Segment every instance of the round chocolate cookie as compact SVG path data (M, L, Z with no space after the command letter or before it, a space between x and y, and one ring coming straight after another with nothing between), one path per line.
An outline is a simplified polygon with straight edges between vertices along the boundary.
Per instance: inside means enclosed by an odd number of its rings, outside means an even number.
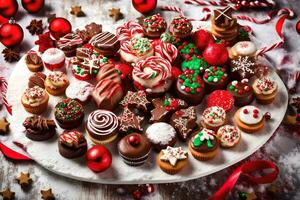
M230 83L227 87L227 91L231 93L233 96L235 101L234 102L235 106L240 106L238 107L244 106L249 104L253 101L254 97L253 89L252 88L249 84L248 81L249 83L248 79L244 79L240 81L235 80Z
M117 138L117 134L119 130L120 126L120 124L116 115L112 112L111 111L98 109L89 115L85 126L90 138L94 144L104 144L112 142L113 140Z
M38 86L44 89L45 89L45 84L44 84L46 77L47 76L43 73L41 72L38 72L34 73L34 74L30 76L28 84L28 87L31 88L35 86Z
M87 149L87 142L83 134L77 131L64 131L59 137L58 146L59 152L63 157L70 158L76 158L82 156L86 153Z
M158 13L151 16L146 17L143 21L143 23L142 25L145 31L146 35L150 38L158 38L160 37L162 33L164 33L167 27L167 24L164 18Z
M26 137L32 140L37 141L42 141L47 140L51 138L55 135L56 131L56 126L54 121L52 120L50 120L44 119L39 116L34 115L34 116L27 117L23 123L24 128L25 126L25 131Z
M191 34L193 27L190 21L186 18L182 16L178 16L173 19L169 28L169 31L175 36L181 38L185 38L189 36Z
M228 81L228 75L225 68L213 66L211 66L205 70L203 77L203 79L205 83L205 88L208 93L209 93L215 90L222 89L225 87Z
M111 56L113 55L119 50L120 46L120 42L117 38L116 35L109 32L102 32L92 37L90 41L89 42L95 49L97 51L105 56Z
M150 143L145 135L136 133L132 133L122 138L118 144L118 148L119 154L122 157L124 162L129 165L136 166L144 164L147 160L148 157L151 150L151 143Z

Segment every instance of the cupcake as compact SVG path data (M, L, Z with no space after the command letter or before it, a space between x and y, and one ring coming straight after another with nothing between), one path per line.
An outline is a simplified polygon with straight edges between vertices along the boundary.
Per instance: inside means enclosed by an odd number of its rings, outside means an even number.
M78 34L71 32L60 38L57 42L57 47L64 52L65 56L70 57L75 56L76 54L76 48L82 45L83 44L83 40L82 39Z
M211 106L213 107L206 108L203 112L201 121L201 125L205 128L215 131L217 131L219 127L223 126L226 122L226 113L224 109L220 107L216 106Z
M120 126L120 124L117 117L114 113L107 110L103 110L99 109L94 111L89 115L85 125L85 127L92 142L96 144L106 144L111 142L117 138L118 133Z
M35 73L29 77L28 86L30 88L35 87L33 86L38 86L44 89L45 89L45 83L46 75L43 73L41 72L37 72Z
M44 89L38 86L34 86L34 87L26 89L23 95L22 96L21 101L26 111L33 114L40 114L46 110L47 110L49 98L49 96Z
M65 55L63 51L59 49L55 48L49 48L43 53L42 58L42 59L44 63L46 68L52 71L65 71L65 67L64 69L65 63Z
M56 125L54 121L54 120L43 119L42 117L34 115L34 116L27 117L23 123L23 125L25 128L25 133L26 137L32 140L37 141L42 141L47 140L51 138L55 135L56 131Z
M188 143L189 149L194 158L198 160L203 160L201 161L208 160L214 158L217 154L218 153L219 145L217 138L215 136L215 132L211 130L204 128L202 130L198 131L195 132Z
M42 71L43 69L43 63L41 57L37 54L38 53L34 51L30 51L26 54L25 61L25 62L28 68L31 72L35 72Z
M73 130L74 131L64 131L60 136L59 134L58 147L59 152L63 157L72 159L73 158L77 158L82 156L86 153L87 149L87 142L83 134L77 131Z
M94 88L95 87L91 84L87 82L83 81L73 81L67 88L65 92L67 97L78 101L83 105L87 104L90 99L91 99L91 95Z
M158 152L163 149L164 149L168 146L174 146L176 142L176 130L170 125L166 123L162 122L158 122L153 124L148 127L145 134L146 136L153 145Z
M158 13L151 16L144 18L142 25L145 31L145 34L150 38L158 38L160 37L162 33L164 33L167 27L167 24L164 18Z
M182 16L176 16L171 22L171 26L170 24L169 30L175 37L184 38L188 37L191 34L193 27L190 21L186 18Z
M225 148L230 148L235 146L240 142L241 138L241 134L240 130L236 127L231 125L225 125L221 127L220 127L218 131L217 132L217 137L219 141L221 146Z
M157 157L157 163L162 170L163 171L168 174L173 175L179 173L188 163L188 152L182 149L182 147L171 147L169 146L165 149L161 150Z
M205 83L205 88L207 92L211 92L218 89L222 89L226 86L228 79L228 75L225 68L213 66L211 66L205 70L203 77L203 79Z
M69 82L65 73L58 71L53 71L55 72L51 72L45 80L45 87L48 93L52 95L57 96L63 95L65 91L69 84Z
M245 106L241 108L235 113L234 118L235 123L238 127L241 130L247 133L252 133L256 132L260 130L264 127L265 121L264 116L261 110L258 108L254 106L252 106L248 105L250 106Z
M259 79L254 80L253 87L254 94L258 103L263 104L269 104L273 102L278 92L278 88L277 84L274 80L269 77L263 77Z
M255 56L257 49L256 45L251 41L240 41L235 44L230 48L229 53L230 58L233 59L239 56L247 56L251 57Z
M154 52L153 47L149 39L141 37L134 37L130 40L122 42L120 49L120 51L121 61L126 64L129 64L136 63L141 60L143 60L148 57L153 56Z
M230 83L227 87L227 91L229 92L233 95L234 99L234 104L239 107L244 106L249 104L253 101L254 97L253 89L252 88L249 84L249 80L248 79L244 79L240 81L235 80Z
M55 107L55 114L54 112L55 118L59 126L64 129L72 129L77 127L80 126L81 123L84 117L84 111L83 107L78 101L68 98L64 99L63 99L58 102Z
M149 154L151 150L151 143L150 143L145 135L136 133L132 133L122 138L118 144L118 150L119 154L123 159L123 160L127 165L134 166L138 166L143 164L147 161Z

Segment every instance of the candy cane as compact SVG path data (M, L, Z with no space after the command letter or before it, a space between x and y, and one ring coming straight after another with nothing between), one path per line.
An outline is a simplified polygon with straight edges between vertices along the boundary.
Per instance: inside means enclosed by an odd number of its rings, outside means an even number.
M4 77L0 77L0 93L4 104L9 114L12 115L12 107L8 102L6 98L7 87L7 83Z
M274 12L270 12L266 15L268 16L264 19L259 19L261 20L251 17L250 17L246 15L240 15L234 17L241 20L244 20L252 22L258 24L265 24L272 20L273 16L274 16Z
M201 6L226 6L228 5L227 1L218 1L220 2L209 0L210 1L198 0L185 0L184 3L187 4L193 4Z
M280 41L268 47L264 47L258 50L256 54L257 56L261 56L265 54L267 52L277 48L283 45L285 40L284 39L282 31L284 22L287 18L290 19L295 15L293 11L291 9L287 8L282 8L284 9L279 10L277 14L277 15L282 17L277 21L276 26L276 32L280 39Z
M189 18L190 21L207 21L211 16L211 9L207 7L205 7L204 9L203 7L202 13L206 14L202 17L203 18L197 19Z
M183 16L184 16L184 14L181 8L180 8L176 6L174 6L164 5L160 7L161 10L168 11L173 11L178 13Z

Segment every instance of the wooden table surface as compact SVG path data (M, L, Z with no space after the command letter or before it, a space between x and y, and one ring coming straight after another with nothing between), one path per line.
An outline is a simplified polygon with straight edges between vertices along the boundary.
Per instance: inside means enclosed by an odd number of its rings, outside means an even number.
M116 193L117 186L87 183L71 180L54 174L44 169L33 162L19 162L8 160L0 153L0 190L9 186L16 194L17 199L25 199L32 200L41 198L40 191L42 189L52 188L57 199L119 199L130 198L130 196L121 196ZM23 54L33 46L33 42L37 37L31 36L25 28L33 18L41 18L46 25L46 15L53 12L58 16L65 17L71 21L74 27L81 26L89 22L95 21L104 25L104 29L112 25L112 21L108 16L108 9L115 7L120 7L125 17L124 21L137 18L141 15L132 8L130 1L122 0L87 0L83 1L69 0L46 0L46 6L42 14L35 15L29 15L21 8L16 18L17 22L24 28L25 38L21 47ZM249 158L250 159L262 158L276 160L278 165L281 170L281 174L277 183L283 187L273 199L300 199L299 190L299 182L300 173L299 168L300 145L299 138L280 127L276 134L264 147ZM150 199L206 199L221 186L231 172L231 169L226 169L213 175L192 181L181 183L155 185L155 193L146 197ZM299 42L300 37L294 29L296 19L285 24L287 29L286 34L287 41L283 48L272 52L268 55L270 59L276 67L282 67L281 61L285 56L292 55L296 55L300 45ZM256 37L264 44L270 44L278 39L274 31L274 25L275 19L273 22L259 26L247 23L254 28ZM27 191L23 191L16 183L14 179L21 172L29 172L34 181L31 188ZM14 65L6 63L1 55L0 60L0 70L1 76L9 77ZM83 10L88 15L85 17L77 18L69 14L71 5L81 5ZM300 8L300 1L296 0L286 0L282 1L278 0L280 7L292 7L297 13L297 8ZM264 192L266 188L248 186L246 182L241 182L235 191L239 190ZM158 5L168 4L179 5L183 5L181 0L161 0ZM290 64L288 67L292 68L299 65L299 59L295 56L290 56ZM252 11L251 16L262 17L267 13L262 11L258 12ZM164 15L171 18L176 14L164 12ZM0 116L5 116L4 108L2 105ZM188 6L184 6L185 14L189 15ZM264 199L271 199L270 196L262 195ZM229 198L236 199L235 193ZM294 157L297 162L290 162ZM0 52L5 48L1 45ZM52 156L50 152L47 156ZM284 189L288 186L288 190Z

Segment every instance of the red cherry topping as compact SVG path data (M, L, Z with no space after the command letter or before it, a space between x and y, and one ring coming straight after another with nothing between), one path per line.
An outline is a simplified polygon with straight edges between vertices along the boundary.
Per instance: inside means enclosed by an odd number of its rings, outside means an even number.
M266 112L264 115L264 117L267 121L271 119L271 115L270 112Z
M255 109L254 108L253 113L258 114L259 112L259 110Z
M243 94L243 90L238 90L238 94Z
M245 86L244 89L246 92L250 91L250 87L249 86Z
M248 114L250 112L246 109L244 109L243 112L244 114Z
M254 118L258 118L258 114L256 113L254 113L253 116Z
M138 146L136 145L140 144L140 139L137 134L132 134L134 135L131 135L128 139L129 144L133 146Z

